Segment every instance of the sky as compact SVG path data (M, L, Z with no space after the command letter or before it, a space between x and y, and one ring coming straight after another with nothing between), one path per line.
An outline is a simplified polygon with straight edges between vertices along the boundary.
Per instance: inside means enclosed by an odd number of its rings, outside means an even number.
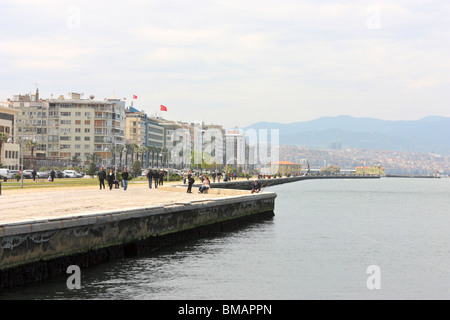
M325 116L345 115L393 120L414 120L431 115L450 116L450 2L442 0L343 1L257 0L153 0L148 1L20 0L2 0L0 4L0 102L17 94L33 93L38 86L42 98L63 95L67 97L70 92L83 93L84 98L94 95L96 100L103 100L113 94L126 99L128 107L135 94L134 107L151 115L156 114L171 120L220 124L226 127L244 127L262 121L286 123L311 120ZM160 112L160 105L167 106L167 112Z

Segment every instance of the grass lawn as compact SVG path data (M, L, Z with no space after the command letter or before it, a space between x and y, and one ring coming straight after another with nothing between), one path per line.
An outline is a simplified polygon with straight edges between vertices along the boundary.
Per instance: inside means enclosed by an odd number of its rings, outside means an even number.
M47 188L70 187L98 186L99 186L99 181L97 177L91 178L55 178L54 182L50 182L46 179L40 179L35 182L31 179L23 179L23 188L31 189L32 188ZM6 182L1 181L1 187L3 190L20 189L21 187L21 181L10 180ZM138 183L143 183L148 181L145 177L137 177L129 181L129 184ZM107 181L105 181L105 185L107 185ZM163 181L166 183L167 179Z

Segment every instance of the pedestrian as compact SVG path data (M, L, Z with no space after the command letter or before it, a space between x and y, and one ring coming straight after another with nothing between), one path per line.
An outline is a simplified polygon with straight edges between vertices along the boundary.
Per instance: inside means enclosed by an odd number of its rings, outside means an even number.
M110 168L110 171L107 176L107 179L110 190L112 190L112 187L114 183L115 179L115 175L112 168L111 170Z
M36 170L33 169L32 174L33 181L36 182L36 177L37 173Z
M192 171L189 171L189 173L187 177L188 177L188 184L187 193L192 193L192 187L195 181L195 180L192 174Z
M185 170L183 173L183 184L186 184L187 180L188 176L187 178L187 174Z
M102 166L98 174L98 175L100 186L100 190L102 190L102 185L104 190L105 189L105 185L106 173L105 169Z
M216 177L216 172L214 172L212 173L213 183L215 183Z
M251 193L259 193L261 190L261 185L255 178L254 183L254 184L252 188Z
M164 175L164 171L162 170L160 170L159 175L159 185L163 185Z
M55 171L53 169L50 174L51 180L51 182L54 182L55 175Z
M208 189L210 188L210 179L209 181L208 177L204 176L203 179L202 185L199 189L198 193L203 193Z
M222 174L219 172L218 171L217 176L218 182L220 183L221 178Z
M151 190L152 186L153 172L151 169L149 169L146 176L149 182L149 187Z
M128 183L129 173L128 173L126 168L125 167L122 173L122 183L124 191L128 190L127 189Z
M158 180L159 175L158 171L156 169L153 171L153 175L155 184L155 188L159 187L158 186L159 178Z

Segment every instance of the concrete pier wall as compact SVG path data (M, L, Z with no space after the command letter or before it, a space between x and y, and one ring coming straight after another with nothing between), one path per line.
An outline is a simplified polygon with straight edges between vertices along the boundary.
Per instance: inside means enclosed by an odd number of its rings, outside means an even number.
M77 265L81 268L90 266L119 257L128 256L147 252L188 239L193 239L229 228L235 228L247 222L272 217L276 195L275 193L250 194L242 192L219 199L202 201L182 202L164 206L125 210L114 212L67 218L63 218L4 225L0 226L0 288L12 287L64 274L69 265Z
M270 186L300 181L307 180L316 180L339 179L379 179L379 176L353 176L339 175L335 176L331 175L325 175L321 176L300 176L279 178L263 179L256 179L261 184L263 188ZM253 186L255 179L250 179L248 180L233 180L225 182L222 181L220 182L211 183L211 188L228 189L251 190ZM196 189L201 186L201 184L195 184L193 185Z

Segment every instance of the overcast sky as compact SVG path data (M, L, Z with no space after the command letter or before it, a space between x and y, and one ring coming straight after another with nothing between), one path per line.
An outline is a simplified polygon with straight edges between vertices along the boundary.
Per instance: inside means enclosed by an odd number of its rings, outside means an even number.
M162 103L169 110L161 114L171 120L196 121L242 127L261 121L290 122L311 120L323 116L346 115L394 120L414 120L430 115L450 116L450 1L393 0L382 2L372 1L222 0L87 1L81 0L1 0L0 5L0 101L16 95L34 92L37 84L43 98L76 92L102 100L114 94L129 101L137 94L134 106L151 114L158 112Z

